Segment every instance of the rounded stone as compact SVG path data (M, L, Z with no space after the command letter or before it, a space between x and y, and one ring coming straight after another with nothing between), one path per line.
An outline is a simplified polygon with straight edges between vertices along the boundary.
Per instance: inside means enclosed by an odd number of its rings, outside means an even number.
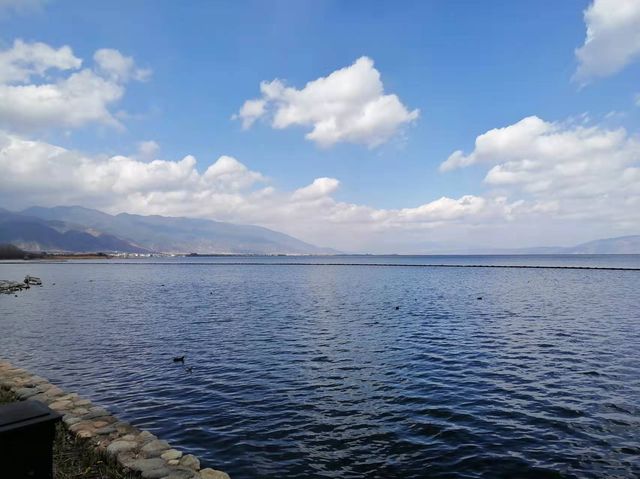
M110 455L117 455L122 452L127 452L136 449L137 443L133 441L121 440L117 440L110 443L107 447L107 453Z
M230 479L230 476L226 473L222 471L217 470L210 468L205 468L200 471L200 475L202 479Z
M179 459L181 458L183 454L182 452L175 449L169 449L161 454L161 458L167 461Z
M81 419L75 416L70 415L67 415L63 416L63 422L69 427L81 421Z
M100 407L94 407L90 409L89 409L87 413L83 415L84 419L95 419L107 416L109 416L109 412L105 409Z
M192 470L186 469L177 469L179 470L174 470L168 475L162 479L192 479L198 477L196 472Z
M146 479L160 479L165 477L169 474L171 473L171 469L164 467L155 469L149 470L147 470L142 472L142 477Z
M56 410L64 410L71 406L71 402L69 401L64 401L58 400L54 402L52 402L49 406L50 408Z
M170 448L169 442L162 440L157 439L149 442L144 445L141 449L141 455L145 457L155 457L159 456L164 452Z
M147 431L142 431L137 437L137 441L138 441L143 444L145 444L154 440L158 439L156 436L151 433Z
M153 458L140 458L135 460L128 464L129 468L143 473L146 471L150 471L156 469L164 468L166 465L164 461L158 457Z
M21 399L28 399L38 394L40 392L33 388L20 388L15 391L15 394Z
M183 456L180 460L180 465L186 467L196 470L196 471L200 469L200 462L199 460L196 456L190 454Z
M76 432L82 429L87 429L92 427L90 422L84 421L80 421L68 427L70 428L68 429L73 432Z
M117 432L116 428L110 425L107 425L96 430L96 433L100 435L105 435L112 434Z
M80 430L76 433L78 437L86 439L94 436L94 432L88 429L84 429Z

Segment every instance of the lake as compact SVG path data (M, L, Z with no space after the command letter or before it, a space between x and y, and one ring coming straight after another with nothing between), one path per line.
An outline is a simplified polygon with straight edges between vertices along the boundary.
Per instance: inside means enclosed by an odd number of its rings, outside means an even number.
M558 267L640 268L640 256L574 256L522 256L408 257L400 256L159 258L147 260L0 263L0 279L21 280L26 273L41 277L45 286L14 295L0 295L0 356L105 406L119 416L202 458L204 465L227 471L235 479L268 477L291 478L330 477L353 478L628 478L640 476L640 271L564 269ZM550 266L545 269L443 267L471 265ZM191 374L171 357L185 354Z

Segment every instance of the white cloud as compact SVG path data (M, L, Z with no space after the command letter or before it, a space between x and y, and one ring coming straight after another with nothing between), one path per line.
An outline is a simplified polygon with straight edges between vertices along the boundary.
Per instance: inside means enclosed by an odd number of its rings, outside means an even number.
M151 70L137 68L133 58L122 55L118 50L112 49L100 49L95 52L94 57L94 61L97 67L97 70L103 73L108 77L116 81L125 82L132 78L139 81L146 81L151 75Z
M138 150L136 158L146 160L154 160L160 148L159 144L152 140L147 140L138 143Z
M246 101L235 118L242 119L244 129L249 127L259 118L269 114L272 128L282 129L294 126L313 127L305 137L323 147L329 147L341 142L358 143L373 147L381 145L396 135L403 126L416 120L420 114L418 109L410 111L403 105L395 94L385 94L380 75L372 60L366 57L361 57L351 66L335 71L326 77L322 77L308 83L301 90L286 86L280 79L261 83L262 98Z
M50 69L65 70L79 69L83 61L75 56L70 47L64 46L57 49L41 42L29 43L16 39L11 48L0 52L0 84L17 83L26 83L34 76L42 76Z
M621 70L630 63L640 58L640 2L636 0L596 0L584 11L584 18L587 29L585 44L576 50L576 55L579 63L574 79L584 84L594 77L602 77L611 75Z
M232 119L241 119L243 129L247 129L251 127L255 121L265 114L267 101L262 99L257 99L253 100L246 100L237 115L233 115Z
M221 156L207 168L199 171L197 159L189 155L177 161L158 159L158 145L153 141L142 142L131 156L90 156L41 141L33 141L12 133L0 132L0 204L6 208L19 209L32 204L51 205L80 204L114 213L123 212L199 217L265 226L288 233L310 242L344 250L382 252L425 252L437 247L439 251L477 245L503 247L577 243L587 239L637 233L640 222L640 140L624 130L585 125L581 122L549 122L530 116L508 127L491 130L477 137L472 153L456 152L451 168L475 164L486 169L485 186L488 190L483 195L463 195L458 198L442 197L414 207L380 208L337 200L334 195L340 186L339 179L324 177L313 179L310 183L287 191L276 189L268 178L230 156Z
M13 134L0 132L0 203L5 207L18 209L33 204L51 205L64 204L80 204L113 212L194 216L242 223L259 224L289 233L312 242L343 248L361 248L370 238L401 233L435 231L443 227L476 223L510 215L514 206L502 198L484 198L468 195L455 199L444 197L414 208L384 209L337 201L333 196L339 186L338 179L322 177L293 191L279 191L269 184L269 179L229 156L221 156L202 173L198 172L196 159L190 155L178 161L140 159L135 156L89 156L40 141L32 141Z
M329 195L337 190L339 186L339 181L333 178L323 177L314 180L310 185L297 189L292 195L292 199L295 201L311 201L323 198Z
M144 79L150 72L136 68L132 58L123 56L115 50L99 50L95 56L95 69L85 68L80 70L82 61L74 55L70 47L64 46L57 49L42 43L26 43L17 39L11 48L0 52L0 126L17 131L29 131L50 128L78 127L91 123L100 123L113 126L120 125L109 108L122 98L125 90L124 85L130 79Z
M606 218L611 226L635 223L640 225L640 212L635 206L640 200L640 184L637 180L640 169L640 140L622 128L608 129L598 126L586 126L569 122L548 122L534 116L526 118L510 126L491 130L477 137L474 150L468 156L459 151L453 153L440 167L444 171L476 164L484 164L490 167L485 178L485 183L514 197L530 199L544 204L546 209L554 210L557 217Z

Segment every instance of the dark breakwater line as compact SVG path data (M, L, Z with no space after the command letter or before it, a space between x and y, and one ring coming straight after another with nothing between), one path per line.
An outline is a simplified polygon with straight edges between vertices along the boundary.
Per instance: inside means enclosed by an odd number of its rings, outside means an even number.
M66 264L103 265L107 264L112 265L160 265L164 266L175 265L216 266L338 266L361 267L400 267L423 268L492 268L515 269L537 269L560 270L584 270L607 271L640 271L640 268L630 267L579 266L526 265L493 265L471 264L467 265L457 264L428 264L388 263L327 263L305 262L154 262L102 262L98 263L94 262L78 262L70 263L66 261L29 261L29 263L38 264L56 264L61 265ZM23 261L6 261L1 264L27 264Z

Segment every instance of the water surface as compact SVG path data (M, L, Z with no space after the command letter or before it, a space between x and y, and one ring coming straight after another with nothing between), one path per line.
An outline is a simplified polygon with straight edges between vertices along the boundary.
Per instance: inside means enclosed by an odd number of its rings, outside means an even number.
M640 466L640 272L606 270L396 267L282 264L340 262L333 258L195 258L151 261L0 264L0 279L20 279L27 273L42 277L46 285L12 296L0 295L0 355L106 406L120 416L199 456L206 465L228 471L234 479L262 477L499 478L639 477ZM638 267L640 256L604 257L348 257L343 263L446 264L493 264ZM194 370L190 375L170 358L183 353Z

